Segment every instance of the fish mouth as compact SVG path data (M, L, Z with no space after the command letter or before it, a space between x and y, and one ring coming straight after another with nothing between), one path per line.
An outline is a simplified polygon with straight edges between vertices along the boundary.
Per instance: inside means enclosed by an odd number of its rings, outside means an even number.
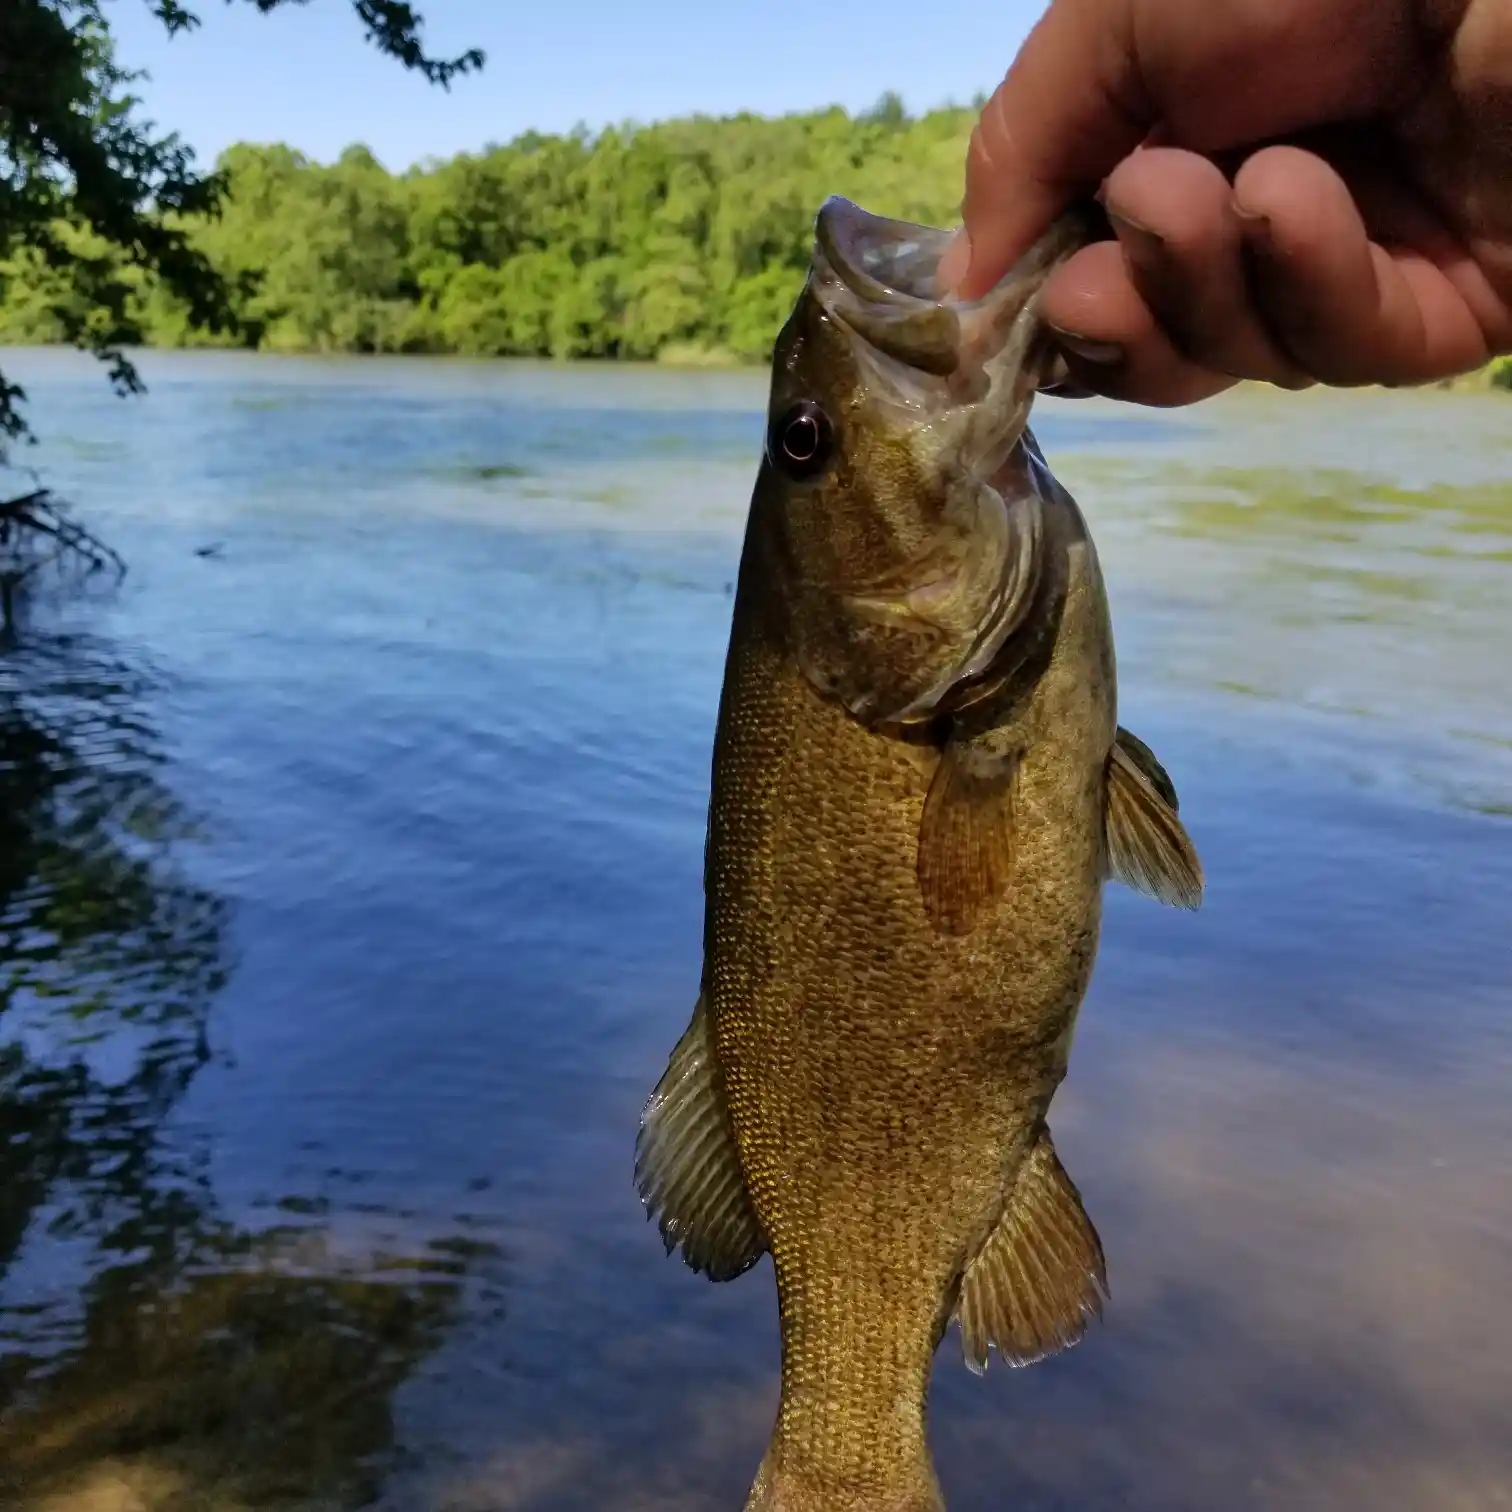
M1037 327L1033 309L1045 280L1057 264L1096 234L1093 207L1076 207L1051 226L993 289L974 301L956 301L940 288L937 268L954 235L948 231L873 214L839 195L825 200L816 217L812 272L816 294L826 311L875 352L916 373L952 381L949 395L956 403L980 401L994 376L991 370L1022 367L1035 354Z
M841 196L830 196L821 207L816 218L816 242L831 267L858 297L882 303L901 304L938 301L937 270L941 257L951 241L951 234L941 229L919 225L870 213Z
M938 296L937 267L951 236L944 231L871 214L843 197L833 196L825 201L816 217L812 272L815 291L825 311L876 354L904 369L942 379L956 370L960 360L961 331L958 313Z

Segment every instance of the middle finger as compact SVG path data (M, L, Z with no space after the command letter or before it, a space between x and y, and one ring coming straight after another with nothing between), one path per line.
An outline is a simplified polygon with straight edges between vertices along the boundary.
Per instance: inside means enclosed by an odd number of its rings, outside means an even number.
M1290 389L1306 388L1312 380L1271 338L1252 297L1243 238L1229 183L1217 165L1198 154L1171 148L1153 148L1132 155L1113 172L1105 186L1104 201L1126 259L1133 284L1177 350L1197 365L1240 379L1264 381Z

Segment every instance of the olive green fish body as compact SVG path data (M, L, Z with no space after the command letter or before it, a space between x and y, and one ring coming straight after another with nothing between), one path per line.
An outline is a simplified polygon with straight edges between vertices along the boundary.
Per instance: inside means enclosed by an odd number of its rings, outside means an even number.
M642 1121L640 1186L670 1248L715 1279L730 1279L771 1253L782 1323L781 1405L751 1496L751 1512L921 1512L940 1503L925 1437L925 1402L934 1352L953 1317L975 1369L993 1346L1018 1363L1075 1343L1106 1289L1101 1246L1051 1145L1045 1115L1066 1070L1074 1023L1095 962L1104 880L1111 874L1188 904L1201 881L1163 770L1117 727L1113 638L1096 552L1078 507L1050 477L1020 419L1008 450L993 449L968 401L903 393L924 424L875 407L876 376L835 378L853 350L835 342L829 309L802 303L779 345L773 404L777 439L758 475L742 558L715 743L705 871L706 915L702 996ZM890 361L907 352L912 305L884 307ZM919 343L939 369L940 321L929 317ZM877 310L865 307L866 362L875 361ZM829 449L822 476L807 449L812 435Z
M1020 746L1010 883L989 918L964 938L942 938L923 911L913 863L926 799L941 758L935 749L869 733L816 695L787 658L760 605L740 604L719 731L709 837L710 915L705 986L731 1118L748 1188L776 1267L784 1327L783 1396L773 1455L790 1458L823 1494L882 1492L928 1467L920 1452L929 1364L965 1267L993 1225L1065 1069L1065 1038L1092 970L1101 911L1103 773L1115 726L1111 633L1094 554L1075 517L1056 522L1070 583L1048 671L1004 725L983 724Z

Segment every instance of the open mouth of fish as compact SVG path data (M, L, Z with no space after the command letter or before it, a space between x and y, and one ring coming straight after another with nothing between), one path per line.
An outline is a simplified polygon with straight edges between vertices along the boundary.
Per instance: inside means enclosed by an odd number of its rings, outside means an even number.
M1026 426L1035 391L1053 371L1054 355L1036 314L1037 295L1053 268L1093 236L1093 217L1079 210L1057 221L995 288L973 302L943 296L936 273L952 233L872 214L838 196L825 201L816 220L811 286L827 314L847 331L865 383L866 403L898 429L910 433L935 466L959 479L954 527L943 530L927 558L910 564L887 582L852 585L845 602L864 618L939 627L964 597L985 607L952 670L891 715L902 722L927 717L950 688L983 676L1028 611L1040 565L1041 502L1052 484Z
M952 237L950 232L872 214L838 195L825 201L817 217L813 269L815 290L826 311L858 338L857 357L872 370L874 397L910 412L913 423L963 406L974 411L964 463L980 476L991 476L1019 439L1035 388L1048 377L1055 359L1042 335L1033 305L1050 270L1091 236L1090 217L1075 212L1053 225L996 287L975 301L955 301L940 290L936 272Z

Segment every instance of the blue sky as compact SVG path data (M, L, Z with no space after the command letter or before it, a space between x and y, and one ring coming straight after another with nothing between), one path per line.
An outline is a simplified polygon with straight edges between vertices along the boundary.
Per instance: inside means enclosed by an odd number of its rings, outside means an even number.
M330 160L349 142L365 142L390 169L499 141L530 128L555 131L692 112L785 111L838 103L859 110L893 87L915 111L993 87L1043 6L1039 0L689 0L417 0L431 51L451 53L476 44L489 54L484 72L455 84L450 95L428 86L365 44L348 0L313 0L261 16L247 0L189 0L204 25L169 42L143 0L113 0L109 12L123 66L147 69L152 77L136 86L149 118L182 134L206 163L234 140L285 141L319 160Z

